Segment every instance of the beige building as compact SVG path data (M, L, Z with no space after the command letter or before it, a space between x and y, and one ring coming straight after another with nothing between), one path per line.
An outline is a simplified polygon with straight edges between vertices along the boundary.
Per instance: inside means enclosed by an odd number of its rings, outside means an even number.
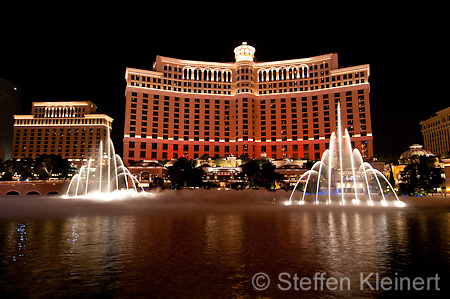
M109 133L113 119L105 114L100 114L96 113L97 106L93 103L89 101L75 101L73 102L33 102L30 115L14 115L14 133L12 145L12 158L17 158L28 157L35 158L40 155L45 154L49 155L52 154L59 155L73 162L78 162L87 161L93 152L98 152L99 148L100 140L104 140Z
M432 152L438 156L441 156L445 154L450 154L450 107L444 109L437 112L435 116L421 122L420 123L422 127L421 131L423 135L425 149Z

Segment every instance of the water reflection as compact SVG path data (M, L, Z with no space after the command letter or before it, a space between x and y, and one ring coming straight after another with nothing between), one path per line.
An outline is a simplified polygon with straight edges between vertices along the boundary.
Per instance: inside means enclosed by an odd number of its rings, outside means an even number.
M19 222L11 223L6 230L7 241L10 245L10 252L6 259L3 260L4 263L15 262L22 260L25 256L26 249L25 251L26 244L28 240L27 233L28 222L25 219Z
M252 297L256 296L277 297L299 295L293 291L284 293L276 287L278 273L285 272L303 277L313 277L316 272L325 272L327 277L348 277L352 283L350 292L316 292L312 290L300 295L313 297L326 295L342 297L358 296L360 273L377 273L393 277L397 274L412 277L438 273L443 277L450 277L450 213L425 210L404 210L400 211L336 209L273 209L269 208L228 212L170 212L129 215L95 215L48 219L0 220L0 289L4 294L14 296L36 296L69 297L96 295L121 297L140 296L165 297ZM275 285L262 292L254 290L250 280L256 272L266 272ZM385 294L366 290L365 297L377 297Z

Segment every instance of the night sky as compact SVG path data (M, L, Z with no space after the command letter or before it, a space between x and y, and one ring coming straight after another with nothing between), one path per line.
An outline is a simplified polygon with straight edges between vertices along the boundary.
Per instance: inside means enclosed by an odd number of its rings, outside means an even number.
M256 61L271 61L309 57L329 53L338 53L340 67L370 63L371 72L369 80L371 87L370 99L375 156L396 158L413 143L423 143L419 122L428 118L439 110L450 106L447 85L449 64L448 53L448 25L440 12L446 8L389 8L368 6L346 14L333 11L325 13L320 9L312 11L289 9L278 10L268 7L262 16L230 10L221 14L196 12L190 7L176 12L162 8L143 8L137 7L111 12L78 8L67 13L50 13L29 18L17 15L9 21L0 45L0 77L19 85L25 93L24 113L30 113L32 101L91 100L98 106L98 112L113 116L113 138L119 153L122 149L122 143L125 97L125 67L151 69L157 55L194 60L228 62L234 61L233 49L245 41L256 48Z

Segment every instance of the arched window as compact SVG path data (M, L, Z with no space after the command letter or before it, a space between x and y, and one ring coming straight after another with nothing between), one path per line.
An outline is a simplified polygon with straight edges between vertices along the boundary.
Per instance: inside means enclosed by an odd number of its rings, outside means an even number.
M305 66L303 68L303 78L305 78L309 77L308 74L308 68L309 67Z
M292 73L293 77L291 78L296 79L298 78L298 70L296 66L294 69L293 67Z

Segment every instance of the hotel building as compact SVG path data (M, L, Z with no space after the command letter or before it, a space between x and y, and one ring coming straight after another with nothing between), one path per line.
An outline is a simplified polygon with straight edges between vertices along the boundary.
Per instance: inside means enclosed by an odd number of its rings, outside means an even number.
M437 112L436 115L424 121L420 122L422 129L421 131L423 135L425 149L433 153L438 156L448 153L450 153L450 107L444 109Z
M17 158L28 157L35 158L40 155L45 154L49 155L52 154L59 155L73 162L88 160L92 153L99 150L100 140L104 140L111 129L112 118L104 114L96 114L97 106L89 101L77 101L75 102L33 102L30 115L14 115L14 133L12 147L12 158Z
M239 156L246 153L251 158L260 157L263 152L273 159L286 157L318 160L329 144L331 133L336 130L337 102L341 101L343 126L348 128L353 145L360 150L365 159L373 156L369 98L369 64L339 68L337 54L328 54L307 58L267 62L256 62L254 58L255 48L244 43L234 49L235 61L230 63L194 61L157 56L152 71L132 68L126 68L126 97L123 156L125 164L146 160L163 160L181 157L196 158L206 155L210 157Z

